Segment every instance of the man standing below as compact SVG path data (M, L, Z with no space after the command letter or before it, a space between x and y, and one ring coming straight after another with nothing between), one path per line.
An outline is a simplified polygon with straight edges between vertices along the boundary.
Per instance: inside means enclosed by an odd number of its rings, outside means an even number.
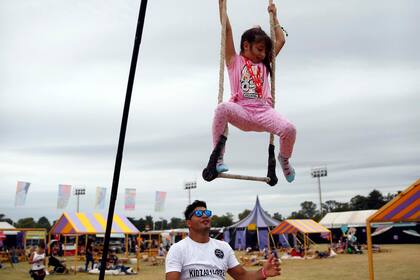
M187 225L189 229L189 236L171 246L166 258L166 280L174 280L195 279L199 280L216 279L225 279L227 273L233 278L237 280L257 280L280 275L279 261L271 255L261 270L253 271L248 271L240 265L235 256L234 252L228 243L211 238L209 236L212 212L208 210L205 202L196 200L190 205L188 205L184 213Z

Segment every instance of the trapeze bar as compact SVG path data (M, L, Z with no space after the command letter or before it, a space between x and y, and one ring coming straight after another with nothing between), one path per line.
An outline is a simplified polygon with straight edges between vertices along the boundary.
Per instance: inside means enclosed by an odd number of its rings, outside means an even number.
M269 177L260 177L250 176L238 175L234 174L220 173L218 176L218 178L235 179L244 180L257 181L269 183L270 179Z

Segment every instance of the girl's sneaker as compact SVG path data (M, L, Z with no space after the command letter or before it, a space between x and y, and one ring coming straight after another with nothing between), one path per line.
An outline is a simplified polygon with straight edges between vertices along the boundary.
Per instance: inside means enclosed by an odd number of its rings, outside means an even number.
M286 179L289 183L293 182L295 178L295 172L294 168L290 165L288 158L285 158L280 155L279 155L278 159L280 163L284 175Z
M216 165L216 171L219 173L227 172L229 170L228 166L223 163L223 157L219 157Z

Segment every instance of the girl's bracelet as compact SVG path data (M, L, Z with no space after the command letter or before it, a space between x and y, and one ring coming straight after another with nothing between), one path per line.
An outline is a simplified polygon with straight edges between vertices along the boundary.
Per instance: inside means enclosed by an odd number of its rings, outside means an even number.
M279 27L280 28L281 28L287 38L288 34L287 31L283 28L284 27L279 24L279 23L275 25L274 24L274 29Z

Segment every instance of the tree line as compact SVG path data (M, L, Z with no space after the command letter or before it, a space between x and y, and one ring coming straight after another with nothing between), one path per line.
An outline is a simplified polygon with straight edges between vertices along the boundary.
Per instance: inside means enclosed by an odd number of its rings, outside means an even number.
M316 203L309 201L305 201L300 204L301 209L297 211L293 211L288 217L284 217L278 212L271 215L267 212L268 215L280 221L287 219L311 219L318 221L323 217L325 213L332 212L338 212L359 210L378 209L387 203L401 192L398 192L393 194L389 193L384 195L379 191L374 189L367 196L357 195L351 198L349 202L339 202L335 200L329 200L322 204L322 214L319 210ZM185 220L181 218L173 217L169 220L164 219L154 220L150 214L142 218L137 219L132 217L127 217L140 231L155 230L161 230L179 228L186 228ZM30 217L20 219L16 222L0 213L0 221L8 222L17 228L45 228L49 231L55 222L50 223L48 219L44 216L40 218L36 221ZM226 227L233 224L235 216L229 212L220 216L212 215L212 227ZM252 210L246 209L238 214L238 220L241 220L249 215Z

